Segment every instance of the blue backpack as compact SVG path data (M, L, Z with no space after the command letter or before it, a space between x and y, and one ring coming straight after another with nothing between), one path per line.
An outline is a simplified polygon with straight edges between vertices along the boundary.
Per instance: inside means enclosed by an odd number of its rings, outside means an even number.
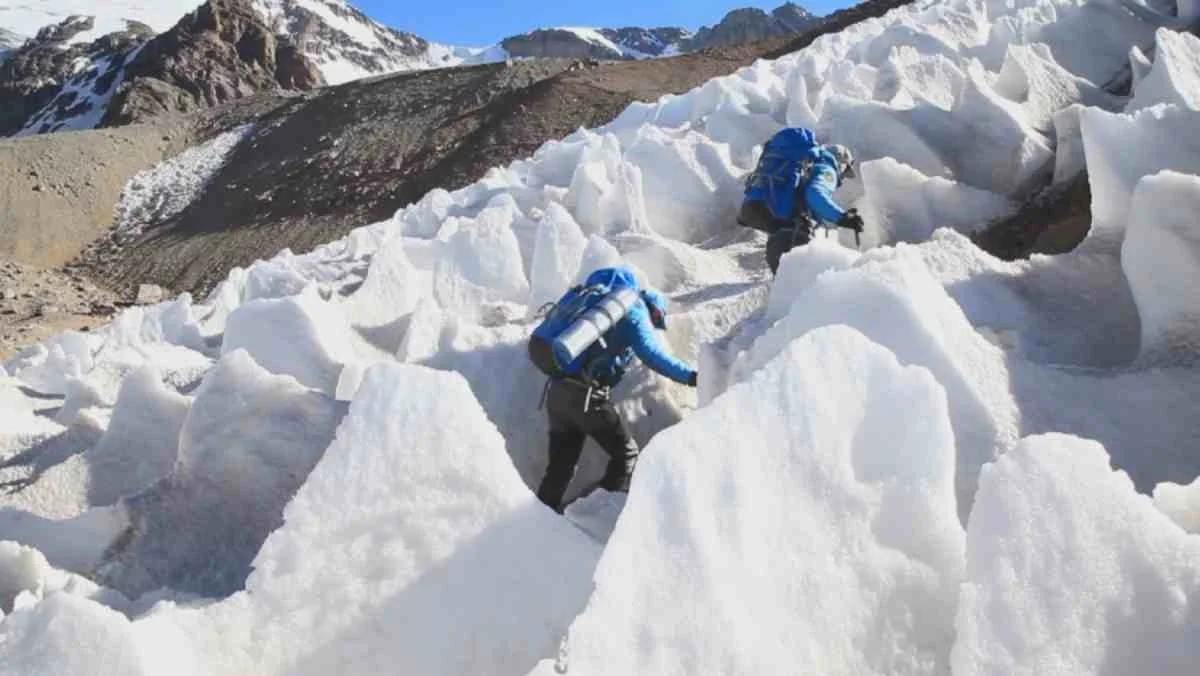
M819 147L814 132L806 128L786 128L775 134L767 143L755 169L746 180L744 196L747 201L763 201L777 219L790 221L795 213L796 188L806 179Z
M529 358L538 369L551 378L560 378L580 375L588 364L607 349L602 336L626 315L640 299L637 287L630 285L623 270L601 270L591 274L586 284L573 287L545 312L543 320L534 330L528 344Z

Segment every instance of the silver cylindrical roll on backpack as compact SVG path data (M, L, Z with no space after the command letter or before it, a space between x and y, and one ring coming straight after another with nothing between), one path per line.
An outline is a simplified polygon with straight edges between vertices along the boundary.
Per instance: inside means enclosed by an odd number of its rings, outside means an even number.
M582 314L553 341L554 355L559 364L564 366L573 362L598 340L628 313L640 299L640 294L635 289L623 288L608 294L600 301Z

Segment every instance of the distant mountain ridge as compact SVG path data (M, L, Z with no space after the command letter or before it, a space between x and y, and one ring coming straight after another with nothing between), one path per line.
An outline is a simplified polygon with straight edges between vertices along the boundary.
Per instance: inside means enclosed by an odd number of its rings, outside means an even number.
M40 0L36 8L21 0L0 0L0 136L49 132L130 123L166 112L185 112L261 92L301 90L389 73L502 61L511 58L552 58L620 60L655 58L744 43L809 30L823 20L790 1L769 13L759 9L735 9L718 23L693 32L681 27L547 28L504 39L497 45L473 48L444 45L381 24L343 0L159 0L149 3L127 0L95 0L92 14L79 15L80 0Z
M769 13L757 8L732 9L718 24L703 27L694 33L682 27L636 28L577 28L561 27L540 29L504 39L499 46L512 57L623 59L651 58L692 52L714 47L737 45L804 31L816 26L823 20L797 4L787 2Z

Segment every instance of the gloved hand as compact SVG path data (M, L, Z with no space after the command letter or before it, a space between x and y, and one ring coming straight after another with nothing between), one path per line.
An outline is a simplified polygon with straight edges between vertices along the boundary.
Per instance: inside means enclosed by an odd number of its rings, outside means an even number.
M864 228L864 221L856 209L849 209L843 216L836 225L840 228L846 228L858 233L862 233Z
M688 384L691 387L697 387L698 381L698 372L693 371L689 379Z

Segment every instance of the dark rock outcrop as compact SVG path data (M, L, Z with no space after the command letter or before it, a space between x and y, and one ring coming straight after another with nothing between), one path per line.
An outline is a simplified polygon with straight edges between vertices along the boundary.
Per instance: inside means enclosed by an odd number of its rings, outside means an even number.
M39 131L53 131L70 119L89 113L94 106L103 104L102 98L110 89L121 70L127 55L150 37L143 25L131 23L126 31L107 35L92 43L68 45L68 41L80 33L92 29L94 23L91 17L70 17L59 24L43 28L37 36L7 54L0 62L0 136L11 135L29 126Z
M683 43L682 47L684 51L695 51L717 47L723 47L749 43L809 30L821 22L821 18L815 16L799 6L790 2L777 8L770 15L761 9L753 8L736 9L730 12L715 26L701 28L695 36Z
M501 46L510 56L520 58L534 57L539 58L603 59L620 59L627 58L623 53L601 43L588 40L573 31L562 29L538 29L526 34L511 37L502 41Z
M781 24L790 32L799 32L807 30L821 19L806 9L792 2L788 2L773 10L771 14L773 18Z
M293 89L311 89L324 83L316 67L289 42L277 36L272 28L246 0L209 0L169 31L151 40L125 68L125 80L111 101L102 122L104 126L124 125L172 112L190 112L259 93Z

